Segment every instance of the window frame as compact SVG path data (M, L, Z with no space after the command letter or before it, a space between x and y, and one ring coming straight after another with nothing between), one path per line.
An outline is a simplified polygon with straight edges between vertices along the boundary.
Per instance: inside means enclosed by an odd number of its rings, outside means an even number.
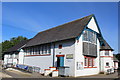
M105 56L109 56L110 54L110 52L109 51L105 51Z
M84 56L84 68L97 68L95 65L95 58L94 57L90 57ZM90 61L91 61L91 62L90 63Z

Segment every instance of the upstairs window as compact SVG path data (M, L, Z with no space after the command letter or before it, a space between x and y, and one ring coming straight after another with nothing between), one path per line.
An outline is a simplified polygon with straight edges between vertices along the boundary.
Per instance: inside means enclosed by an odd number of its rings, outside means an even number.
M25 55L36 55L47 54L51 54L51 44L45 44L43 45L35 46L27 48L24 50L26 53Z
M85 30L83 33L83 41L89 41L87 42L95 43L96 45L97 39L96 41L97 37L96 39L96 33L92 31L88 30Z
M11 53L9 58L12 58L12 54Z
M109 56L109 51L105 51L105 56Z
M97 55L97 40L96 33L95 32L88 29L84 31L83 34L83 55L88 56L92 56L96 57Z

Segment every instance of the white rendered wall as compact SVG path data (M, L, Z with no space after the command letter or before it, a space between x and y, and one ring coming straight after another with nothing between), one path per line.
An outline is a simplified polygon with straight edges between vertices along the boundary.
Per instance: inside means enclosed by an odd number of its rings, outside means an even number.
M84 60L83 49L82 38L82 34L80 38L79 37L79 42L78 44L76 40L75 47L75 75L74 76L76 77L81 76L85 76L92 75L99 74L99 68L100 70L99 61L99 45L100 47L99 42L97 38L97 59L96 57L94 64L96 65L94 66L98 68L84 68ZM83 69L77 70L77 62L83 62Z
M61 41L54 43L55 45L55 54L54 58L55 62L54 60L55 68L57 65L57 59L56 55L65 55L64 60L64 66L66 66L70 67L69 70L69 75L72 76L74 75L74 58L72 59L66 59L66 54L73 54L74 56L75 47L73 38L72 40L67 40ZM34 56L24 57L24 64L26 65L40 67L41 69L42 74L44 71L44 69L48 69L49 67L53 66L53 50L54 46L52 43L51 51L51 55L49 56ZM62 49L59 49L59 45L62 45Z
M79 39L79 43L78 44L76 39L75 48L75 76L74 74L75 77L80 76L92 75L97 74L100 72L100 65L99 60L100 62L100 58L99 55L100 57L99 53L100 45L98 38L97 41L97 58L95 60L95 67L98 67L96 68L84 68L84 62L83 49L82 38L82 34ZM87 27L98 33L99 33L98 26L97 26L95 21L93 16L92 18L88 24ZM83 62L83 69L79 70L76 69L77 65L77 62Z
M111 51L109 51L109 55L107 55L109 56L105 55L105 50L101 51L100 52L100 56L101 60L100 58L101 62L101 72L104 72L108 69L110 69L114 67L113 56L113 52ZM106 66L107 61L109 63L109 67Z
M96 25L94 17L92 17L92 18L87 26L89 26L87 27L99 33L99 31L97 25Z
M8 59L9 55L7 54L5 54L4 57L4 65L8 63Z
M49 69L49 67L53 66L53 53L52 55L53 51L53 45L50 47L52 48L51 51L51 55L47 56L30 56L24 57L24 65L34 66L38 67L42 68L41 69L40 73L44 73L44 69Z
M118 69L118 62L114 62L114 69Z
M17 64L17 58L15 56L17 55L13 53L11 58L10 55L11 54L5 54L4 57L4 64L10 63L14 63L12 64L15 65Z
M19 54L15 54L15 52L12 56L12 60L13 58L12 62L14 66L15 65L19 62L16 60L19 58L15 56Z
M24 51L21 49L18 55L18 64L24 64Z
M12 58L10 54L8 54L8 60L7 60L7 63L13 63L13 57ZM12 55L12 56L14 56Z
M75 57L74 59L75 50L75 46L74 42L75 44L75 39L69 39L71 40L66 40L58 42L55 43L55 55L61 55L65 55L64 60L64 66L66 66L70 67L69 70L68 75L70 76L74 76L74 61ZM66 55L69 54L73 54L73 59L66 59ZM55 56L55 64L57 64L57 57ZM59 45L62 44L62 49L59 49Z

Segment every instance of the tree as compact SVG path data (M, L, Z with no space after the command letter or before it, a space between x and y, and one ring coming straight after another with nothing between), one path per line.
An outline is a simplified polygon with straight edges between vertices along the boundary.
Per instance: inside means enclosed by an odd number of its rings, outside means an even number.
M2 57L2 43L0 43L0 60Z
M119 68L120 66L120 53L119 53L115 55L117 56L116 57L119 61Z

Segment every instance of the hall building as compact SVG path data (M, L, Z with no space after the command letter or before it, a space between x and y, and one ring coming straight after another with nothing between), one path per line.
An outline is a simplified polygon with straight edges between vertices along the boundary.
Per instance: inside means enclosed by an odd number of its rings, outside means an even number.
M75 20L58 26L44 31L40 32L36 35L30 40L25 43L25 45L19 50L22 50L22 53L19 53L19 57L23 57L20 59L24 59L22 61L22 63L19 63L22 60L18 60L20 61L17 64L40 67L40 73L44 73L45 70L49 70L51 68L55 68L59 70L60 71L62 67L65 75L76 77L81 76L85 76L98 74L101 72L107 72L108 69L112 69L112 71L114 67L113 56L113 51L114 51L110 46L105 40L103 37L99 27L96 19L94 15L90 15L79 19Z

